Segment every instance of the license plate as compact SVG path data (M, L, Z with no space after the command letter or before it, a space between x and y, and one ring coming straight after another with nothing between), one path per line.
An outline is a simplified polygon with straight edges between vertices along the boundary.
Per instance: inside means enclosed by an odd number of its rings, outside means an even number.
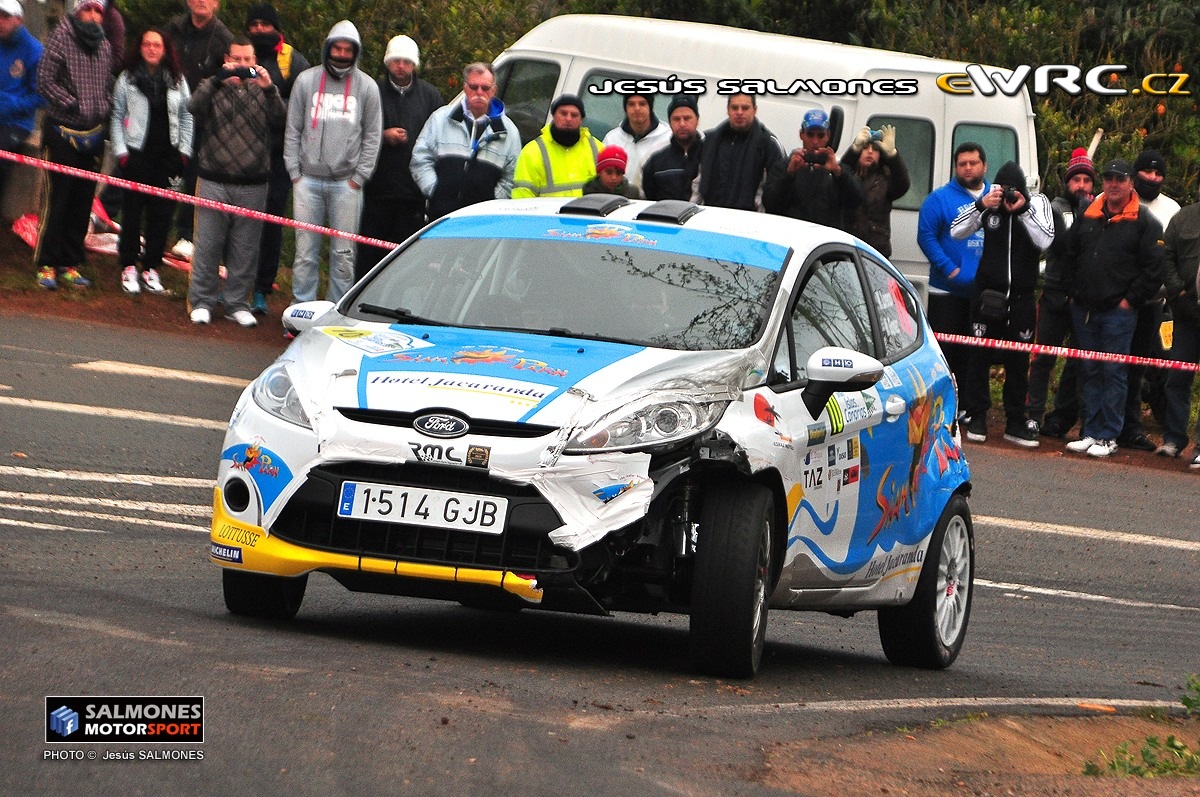
M337 513L339 517L468 531L487 534L502 534L504 527L508 503L506 498L402 486L349 481L343 483Z

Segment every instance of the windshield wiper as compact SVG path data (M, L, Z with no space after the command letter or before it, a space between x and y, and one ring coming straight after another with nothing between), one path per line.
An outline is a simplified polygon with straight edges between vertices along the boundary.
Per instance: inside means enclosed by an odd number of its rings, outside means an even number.
M408 309L401 307L392 308L368 303L359 303L356 308L360 311L382 316L405 322L422 325L446 326L447 323L423 317L411 313Z

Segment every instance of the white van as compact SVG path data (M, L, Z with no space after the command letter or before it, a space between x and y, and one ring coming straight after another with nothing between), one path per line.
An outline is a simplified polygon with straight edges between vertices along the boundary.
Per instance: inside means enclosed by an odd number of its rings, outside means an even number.
M926 195L951 178L953 148L966 140L980 143L988 156L989 178L1009 159L1019 163L1035 190L1039 175L1033 111L1024 86L1013 97L997 91L990 97L970 89L965 63L706 24L618 16L566 15L548 19L525 35L496 59L498 95L527 142L546 124L551 100L560 93L577 93L586 105L586 125L599 138L623 119L623 98L617 93L598 93L621 81L647 79L664 94L693 93L698 96L702 129L712 128L725 119L726 94L738 88L757 93L758 117L789 150L799 146L798 127L805 110L820 106L831 116L834 149L841 155L860 127L897 126L897 145L910 171L913 186L894 206L892 221L893 262L924 291L929 267L916 242L917 212ZM666 97L657 100L655 110L665 123ZM942 84L960 93L939 89L939 76Z

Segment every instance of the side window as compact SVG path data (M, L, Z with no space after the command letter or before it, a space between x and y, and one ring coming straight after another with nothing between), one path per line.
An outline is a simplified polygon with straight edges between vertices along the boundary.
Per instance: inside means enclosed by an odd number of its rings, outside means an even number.
M876 311L883 349L881 360L886 363L894 362L917 347L920 337L919 312L916 301L909 290L880 264L865 256L863 261L867 284Z
M951 154L960 143L971 141L980 144L984 149L988 166L987 180L991 182L999 168L1008 161L1018 161L1017 138L1016 130L1006 127L968 123L963 123L955 127L951 149Z
M794 361L797 379L807 379L806 367L808 358L818 349L827 346L838 346L875 356L876 352L868 308L856 265L847 254L828 255L811 266L808 277L800 292L790 318L791 335L794 345Z
M936 138L934 125L930 120L880 115L869 117L868 124L872 130L877 130L886 124L895 125L897 151L903 158L909 172L911 183L910 190L892 205L896 209L918 210L926 197L932 191L933 166Z
M538 136L547 119L550 105L556 93L560 74L560 66L557 62L522 59L511 59L496 67L497 97L504 103L506 114L516 125L520 132L523 145Z

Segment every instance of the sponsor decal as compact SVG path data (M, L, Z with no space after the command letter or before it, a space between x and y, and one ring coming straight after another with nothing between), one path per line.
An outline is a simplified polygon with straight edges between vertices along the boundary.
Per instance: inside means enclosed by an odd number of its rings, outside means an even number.
M871 561L865 574L865 578L880 578L886 573L901 567L922 564L925 554L924 550L919 549L896 554L892 554L876 558Z
M846 442L846 453L848 458L852 460L859 458L859 442L855 437Z
M272 458L269 453L265 453L258 441L247 446L240 459L235 453L232 457L232 468L236 470L251 471L256 474L271 478L278 478L280 471L279 467L272 464Z
M825 469L819 466L804 472L804 486L806 490L824 487L823 475Z
M268 508L281 493L285 486L291 482L292 474L281 456L264 445L261 438L256 438L253 442L234 445L222 452L222 459L230 460L232 469L244 472L258 489L264 509Z
M832 467L836 464L837 460L837 447L832 445L827 448L828 462L828 466Z
M457 352L452 359L453 364L473 365L482 364L502 364L512 362L513 358L512 352L517 351L504 347L489 347L475 349L464 349Z
M629 481L616 483L600 487L592 491L592 494L603 503L608 503L633 487L640 483L644 479L636 477L627 477Z
M427 436L443 439L448 439L460 437L468 433L470 428L466 420L448 413L429 413L416 417L413 422L413 429Z
M210 543L210 557L216 560L239 564L243 564L242 553L242 549L237 547L221 545L216 543Z
M811 446L824 443L826 436L826 428L824 424L809 424L807 428L808 438L808 445Z
M369 355L388 355L407 350L432 347L433 343L394 329L383 329L359 327L321 327L321 331L327 335L365 352Z
M490 447L479 445L472 445L468 447L465 460L465 464L469 467L480 468L487 468L490 461Z
M514 401L531 404L540 403L556 391L535 383L514 380L460 377L452 375L425 374L421 375L390 375L381 371L371 375L367 381L368 386L380 386L385 385L403 387L415 386L433 389L480 394L497 397L504 397Z
M853 360L841 358L822 358L821 365L824 367L847 368L853 368Z
M847 466L843 471L842 485L848 485L853 484L858 482L860 477L860 465Z
M45 743L100 743L104 742L143 743L204 743L204 698L200 696L47 696L45 700L46 726Z
M826 409L829 415L830 421L831 433L835 435L841 433L845 427L845 420L842 413L842 409L835 396L831 396L826 405Z
M253 548L256 547L261 535L257 532L239 527L227 523L222 525L215 532L213 536L219 539ZM239 562L240 560L240 550L239 552Z
M572 231L559 228L547 229L545 235L552 238L563 238L585 240L609 240L620 243L635 244L647 247L657 247L657 239L650 239L637 232L631 227L614 224L590 224L582 231Z

